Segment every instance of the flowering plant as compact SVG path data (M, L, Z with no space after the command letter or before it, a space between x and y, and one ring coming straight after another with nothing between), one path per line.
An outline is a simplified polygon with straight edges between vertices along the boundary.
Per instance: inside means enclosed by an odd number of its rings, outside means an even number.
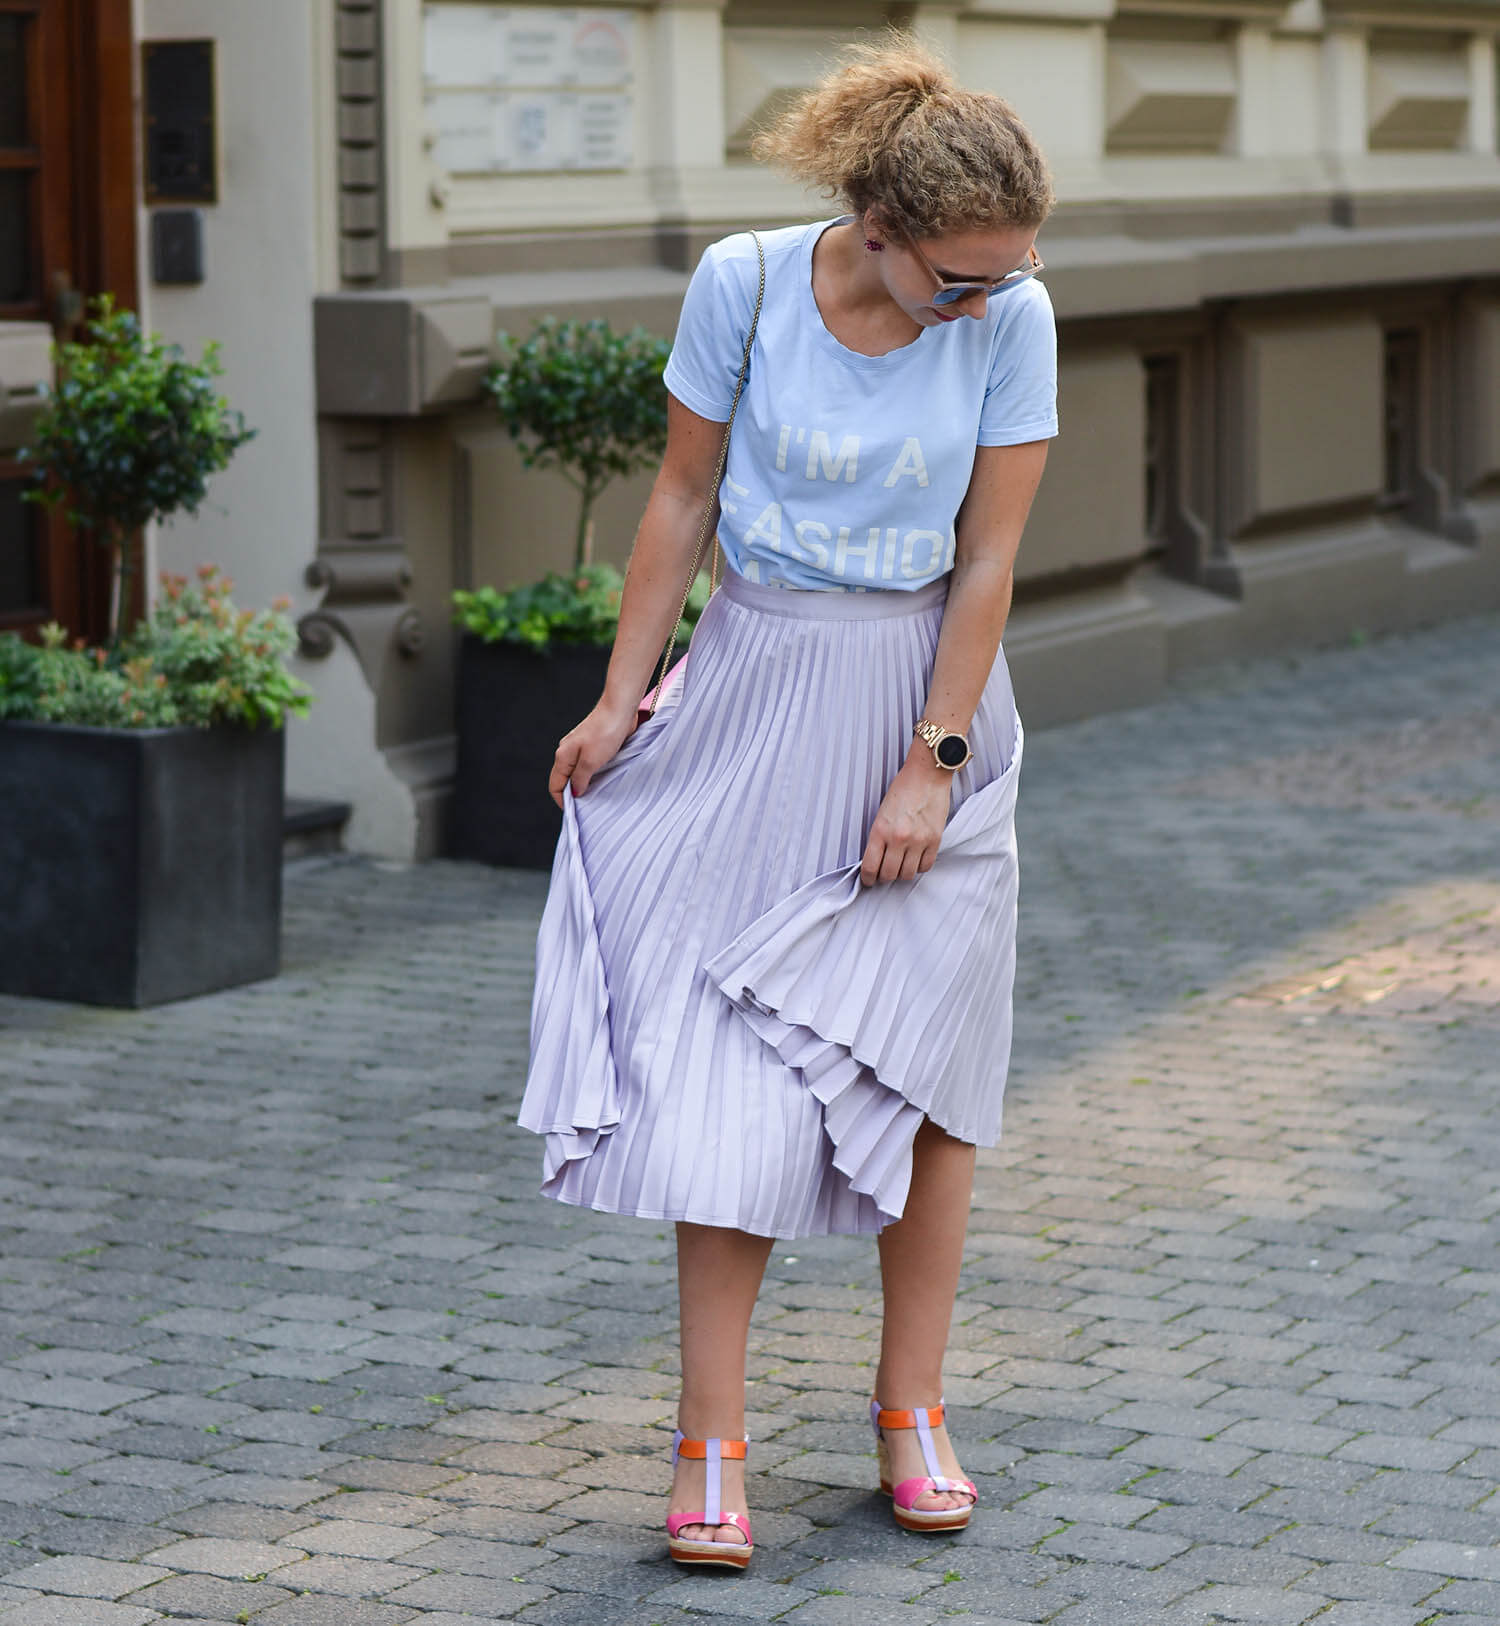
M42 629L40 646L29 645L13 634L0 635L0 718L115 728L230 725L280 728L288 715L304 715L312 695L284 666L296 640L285 598L262 612L236 609L229 596L234 584L213 565L204 565L193 582L182 576L163 575L161 596L150 615L112 648L88 648L81 639L68 644L65 629L53 622Z
M552 572L538 582L502 593L490 586L453 593L456 623L483 641L523 644L543 652L554 642L608 646L616 635L623 577L619 570L603 562L577 569L569 575ZM686 643L708 597L708 583L699 577L689 594L687 608L673 641Z

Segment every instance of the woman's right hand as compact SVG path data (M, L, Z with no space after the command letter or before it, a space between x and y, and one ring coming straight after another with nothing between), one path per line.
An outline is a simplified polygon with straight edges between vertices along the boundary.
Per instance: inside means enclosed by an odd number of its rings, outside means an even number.
M611 760L639 723L638 705L631 704L627 710L602 698L592 711L559 742L549 782L549 792L558 806L562 808L565 788L571 781L574 797L583 794L594 775Z

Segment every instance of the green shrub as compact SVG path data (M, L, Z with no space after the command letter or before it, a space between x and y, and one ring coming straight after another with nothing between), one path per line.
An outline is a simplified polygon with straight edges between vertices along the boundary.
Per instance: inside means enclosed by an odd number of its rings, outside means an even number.
M110 550L114 571L110 621L111 642L118 640L127 579L130 536L150 520L163 520L182 510L194 514L205 495L209 477L226 467L236 449L255 434L215 391L213 380L222 373L216 344L207 345L200 363L188 362L179 346L143 333L135 313L115 310L111 295L94 302L95 315L87 327L88 341L53 346L58 382L37 420L32 443L19 454L33 469L37 485L27 497L62 509L71 523L92 533Z
M591 562L594 502L613 479L652 466L666 450L667 393L662 377L672 345L638 326L621 335L601 319L585 321L547 317L524 343L501 333L498 360L489 371L485 385L527 468L556 468L581 493L575 538L575 572Z
M232 583L212 566L202 566L194 583L181 576L164 576L162 596L149 616L109 650L67 643L65 630L54 622L43 628L40 646L29 645L14 634L0 635L0 717L75 725L126 728L228 725L282 727L287 716L305 714L312 695L286 668L285 660L295 646L297 634L281 600L269 611L237 610L229 598Z
M544 652L553 643L609 646L616 635L623 576L614 566L598 563L580 569L570 576L552 572L537 583L502 593L491 587L454 592L456 623L484 641L523 644ZM677 629L676 642L686 642L708 598L708 583L700 576L690 592L686 612Z

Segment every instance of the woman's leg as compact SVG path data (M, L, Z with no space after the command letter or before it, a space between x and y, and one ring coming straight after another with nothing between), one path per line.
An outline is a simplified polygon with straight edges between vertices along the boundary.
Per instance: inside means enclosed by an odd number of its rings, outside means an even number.
M878 1239L884 1302L881 1354L874 1397L887 1409L925 1408L937 1405L942 1392L942 1365L948 1339L971 1202L975 1147L950 1136L925 1119L914 1141L912 1182L902 1219L883 1228ZM894 1483L926 1472L915 1428L886 1432ZM963 1477L945 1427L932 1431L943 1477ZM965 1507L971 1499L964 1493L928 1491L913 1504L920 1510Z
M733 1229L678 1222L677 1234L682 1366L683 1371L678 1426L688 1438L743 1438L746 1349L750 1320L773 1240ZM701 1460L680 1458L667 1511L672 1512L705 1510L706 1464ZM744 1463L734 1458L722 1463L721 1498L724 1511L747 1512L744 1489ZM678 1532L685 1539L743 1542L743 1536L732 1524L715 1527L688 1524Z

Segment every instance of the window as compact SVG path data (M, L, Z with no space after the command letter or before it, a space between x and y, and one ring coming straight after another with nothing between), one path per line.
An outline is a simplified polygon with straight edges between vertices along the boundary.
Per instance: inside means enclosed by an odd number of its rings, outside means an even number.
M1381 506L1392 511L1410 510L1417 496L1421 451L1421 389L1422 333L1417 327L1390 328L1385 335L1384 380L1384 454L1385 472Z
M33 62L35 43L34 18L20 12L0 11L0 312L20 310L35 306L39 299L35 186L40 162L33 131Z
M31 483L14 464L0 461L0 629L13 619L32 620L43 603L38 567L40 533L44 515L36 505L23 500L23 493Z
M1180 435L1179 408L1181 377L1181 357L1176 353L1146 357L1144 362L1146 395L1144 465L1145 528L1149 555L1159 557L1168 550L1175 530L1180 475Z

